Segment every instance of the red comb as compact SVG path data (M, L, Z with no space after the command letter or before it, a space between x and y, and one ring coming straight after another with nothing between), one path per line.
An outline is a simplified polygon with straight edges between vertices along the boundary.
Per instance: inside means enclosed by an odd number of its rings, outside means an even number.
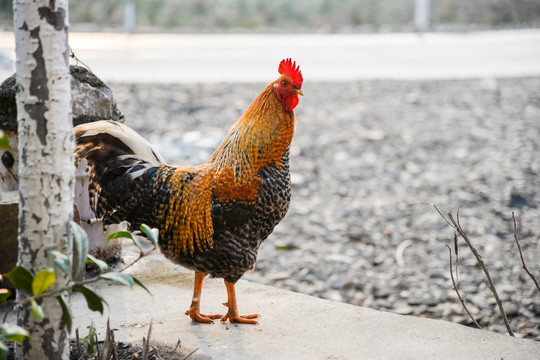
M290 77L296 87L300 88L302 87L303 79L300 69L293 60L289 58L287 59L283 59L280 63L278 68L278 72L282 75L286 75Z

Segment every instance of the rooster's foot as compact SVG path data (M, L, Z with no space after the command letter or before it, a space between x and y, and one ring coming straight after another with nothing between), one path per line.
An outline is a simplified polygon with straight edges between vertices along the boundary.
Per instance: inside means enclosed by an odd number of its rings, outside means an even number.
M228 314L227 314L221 318L221 321L224 322L228 320L232 323L241 323L258 325L259 324L256 320L252 320L253 318L257 318L261 315L257 314L243 315L238 315L232 316Z
M203 323L213 323L213 319L223 318L223 315L219 314L202 314L200 313L198 308L192 307L186 311L185 314L189 316L193 321Z
M228 311L226 315L221 318L221 322L224 322L228 320L232 323L257 324L256 325L260 324L255 320L251 320L260 317L260 314L240 315L238 314L236 297L235 288L235 284L225 280L225 285L227 290L228 300L225 304L224 302L223 305L228 307Z
M224 322L228 320L232 323L236 323L253 324L257 325L259 324L256 320L252 320L252 319L260 317L260 314L239 315L237 311L233 311L229 310L227 314L221 318L221 322ZM229 306L227 305L229 304L225 303L222 305Z

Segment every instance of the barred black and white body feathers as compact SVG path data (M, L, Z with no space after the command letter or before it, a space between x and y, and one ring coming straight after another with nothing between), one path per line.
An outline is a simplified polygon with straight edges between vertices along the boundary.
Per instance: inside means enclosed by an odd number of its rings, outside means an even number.
M261 168L254 177L258 180L257 194L253 200L245 199L220 197L220 185L223 181L223 173L206 171L205 166L189 168L179 168L166 165L159 168L155 181L156 207L156 225L160 230L159 246L162 252L173 261L198 272L221 278L234 284L246 272L254 268L259 247L286 214L290 205L291 189L287 149L281 160L281 168L274 164ZM205 178L200 178L201 168Z

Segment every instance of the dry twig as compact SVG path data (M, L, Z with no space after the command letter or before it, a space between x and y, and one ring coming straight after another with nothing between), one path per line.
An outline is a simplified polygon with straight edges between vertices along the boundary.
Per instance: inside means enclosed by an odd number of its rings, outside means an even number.
M103 359L108 360L109 360L110 356L111 347L110 340L110 319L108 318L107 322L107 326L105 334L105 338L103 344Z
M517 245L521 260L522 264L522 267L525 271L531 278L535 284L536 288L540 293L540 286L537 280L534 275L530 272L526 265L521 248L520 244L518 240L517 229L516 221L515 216L513 211L512 213L514 232L514 238Z
M197 348L194 350L186 356L183 360L186 360L198 350L200 349L198 348Z
M71 47L71 46L68 45L70 51L70 55L68 55L76 61L76 65L82 64L86 69L90 71L90 73L93 73L89 66L83 62L76 56Z
M456 231L454 231L454 249L456 257L456 266L455 264L456 270L456 284L459 280L458 269L459 256L458 251L459 248L458 243L458 239Z
M97 354L97 359L99 360L103 359L101 355L100 349L99 348L99 344L98 340L97 333L94 333L93 335L95 343L95 346Z
M150 339L152 330L153 319L151 319L151 322L150 322L146 340L143 336L143 350L142 359L144 360L148 360L149 348Z
M117 344L115 338L114 334L114 330L111 330L110 337L111 335L111 342L113 346L112 352L113 358L113 360L118 360Z
M451 279L452 281L454 291L455 290L458 297L460 301L462 306L470 318L476 326L480 329L482 329L482 328L477 322L470 312L465 304L464 300L460 294L458 287L453 275L452 260L452 251L449 245L445 244L449 251L449 256L450 260L449 261ZM457 275L457 268L456 270L456 277Z
M109 360L112 355L114 359L115 357L116 359L116 344L114 336L114 330L110 329L110 319L108 319L107 322L107 326L104 343L103 344L103 359L105 360Z
M497 292L493 281L490 274L479 253L474 247L471 242L466 233L461 226L459 222L459 217L460 207L459 207L456 214L456 220L449 211L446 213L447 217L444 217L450 224L453 229L457 231L467 244L469 248L475 257L478 263L482 269L486 277L487 281L487 286L491 291L494 297L502 317L503 321L508 332L510 336L515 336L513 331L510 326L508 319L504 310L502 302ZM441 213L435 205L433 205L438 212L442 215Z
M175 347L172 352L169 360L172 360L174 355L179 347L181 346L181 341L179 338Z
M157 249L156 245L155 247L154 245L153 248L145 252L141 251L139 254L138 258L129 264L123 267L122 269L118 270L118 272L124 272L124 271L132 266L144 257L149 255L151 253Z
M77 328L75 333L76 335L77 354L78 355L77 357L79 360L82 356L81 346L80 342L79 333L79 328Z

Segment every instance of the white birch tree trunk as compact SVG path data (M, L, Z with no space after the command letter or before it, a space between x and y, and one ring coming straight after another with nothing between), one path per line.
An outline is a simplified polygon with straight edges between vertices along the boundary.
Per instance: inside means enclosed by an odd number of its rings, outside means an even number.
M18 264L28 267L35 273L42 269L56 267L47 252L50 248L71 255L71 221L73 216L74 158L74 138L71 120L71 104L68 53L68 0L14 0L14 29L16 40L16 73L18 88L17 97L19 149L19 251ZM69 341L65 324L62 319L62 310L55 298L41 302L46 317L37 321L28 307L20 308L18 314L18 324L30 332L33 338L16 347L16 357L20 359L68 359ZM66 276L56 268L56 288L65 285L67 281Z

